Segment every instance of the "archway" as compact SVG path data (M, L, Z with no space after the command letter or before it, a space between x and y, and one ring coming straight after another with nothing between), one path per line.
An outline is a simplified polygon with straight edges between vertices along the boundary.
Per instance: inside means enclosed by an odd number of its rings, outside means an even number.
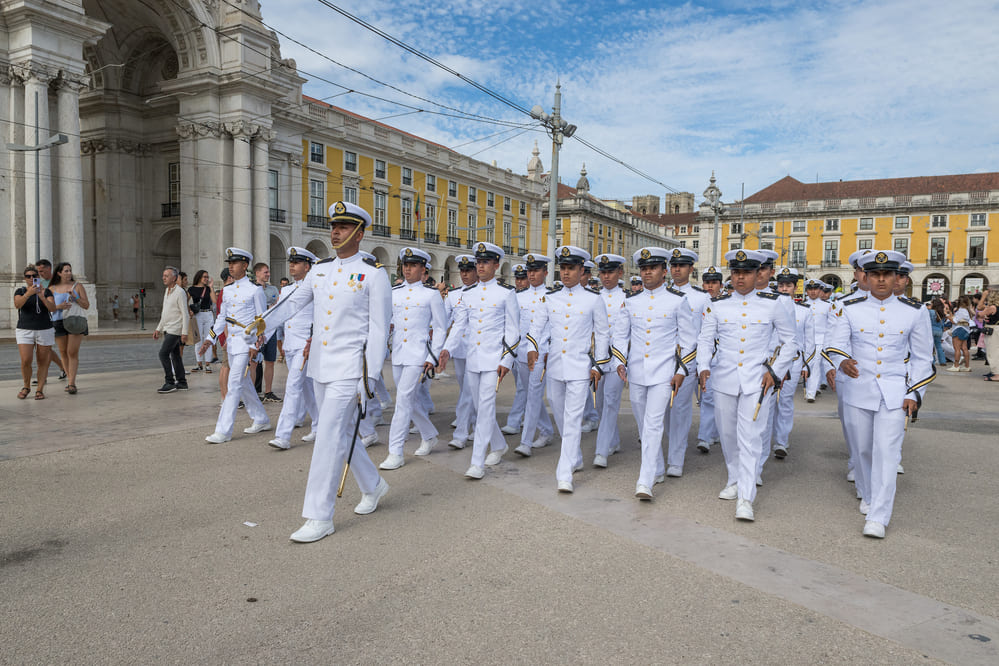
M965 294L974 295L983 293L989 288L989 282L987 277L980 273L969 273L962 277L960 285L960 294Z
M325 242L315 239L306 244L306 249L307 249L314 254L321 260L330 257L330 251Z
M926 276L923 280L922 285L922 300L926 301L935 296L939 296L946 299L950 300L950 284L948 279L944 274L935 273Z
M289 278L286 246L282 239L274 234L270 234L270 266L271 276L270 283L274 285L279 285L282 277Z
M443 267L442 280L450 287L456 286L459 280L459 273L457 269L457 263L454 256L448 256Z
M828 284L832 285L834 291L842 287L842 281L838 275L834 274L826 274L819 279Z

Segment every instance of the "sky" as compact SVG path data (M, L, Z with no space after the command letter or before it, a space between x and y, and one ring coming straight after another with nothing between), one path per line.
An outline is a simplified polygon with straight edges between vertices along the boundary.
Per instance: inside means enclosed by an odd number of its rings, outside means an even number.
M999 3L980 0L787 1L645 2L634 0L589 0L573 3L544 0L326 0L525 109L538 105L551 112L556 80L561 83L563 118L578 126L577 136L652 178L647 179L570 138L560 152L560 181L574 186L584 163L594 196L630 201L633 195L666 193L666 188L694 193L698 204L714 170L725 201L736 201L744 184L746 197L789 174L804 182L885 178L998 171L999 124L994 120L999 104ZM532 118L338 14L319 0L260 0L264 23L280 32L282 58L295 58L308 95L523 174L536 141L546 171L551 165L551 140ZM518 126L471 119L445 107Z

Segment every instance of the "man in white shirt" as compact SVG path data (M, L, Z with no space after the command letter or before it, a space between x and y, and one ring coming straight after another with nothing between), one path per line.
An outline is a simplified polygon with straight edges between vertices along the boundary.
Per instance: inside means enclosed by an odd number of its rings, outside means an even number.
M603 468L607 468L609 456L620 450L620 434L618 426L618 419L623 388L623 381L616 372L606 372L597 388L596 402L600 415L593 466ZM599 294L607 312L609 334L613 334L613 322L627 297L620 284L626 257L614 254L603 254L595 258L602 287Z
M157 392L163 394L181 390L188 390L188 386L181 353L182 344L186 344L188 336L189 318L186 293L178 284L179 271L176 267L166 266L161 277L165 288L161 317L153 334L154 341L162 335L163 339L159 353L159 358L164 369L165 383Z

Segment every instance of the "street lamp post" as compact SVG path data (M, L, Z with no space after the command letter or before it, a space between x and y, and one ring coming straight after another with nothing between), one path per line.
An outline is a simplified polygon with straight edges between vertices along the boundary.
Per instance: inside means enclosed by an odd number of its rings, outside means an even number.
M38 106L39 102L37 90L35 96L35 145L31 146L12 143L5 144L8 150L19 152L35 152L35 251L37 258L33 259L29 256L28 261L34 261L41 258L40 235L40 157L38 153L42 150L66 143L70 140L67 135L61 133L53 135L43 143L39 143L40 138L39 115Z
M708 186L703 194L711 209L714 215L713 265L718 267L720 259L720 253L719 249L720 241L720 233L719 218L720 214L724 212L725 208L721 201L722 193L716 185L716 178L713 170Z
M556 237L556 230L558 166L559 151L564 139L572 136L578 127L570 124L560 116L561 97L560 84L557 82L552 115L547 114L540 105L535 105L531 110L531 116L540 121L552 139L552 166L549 181L549 204L548 255L554 257L557 242Z

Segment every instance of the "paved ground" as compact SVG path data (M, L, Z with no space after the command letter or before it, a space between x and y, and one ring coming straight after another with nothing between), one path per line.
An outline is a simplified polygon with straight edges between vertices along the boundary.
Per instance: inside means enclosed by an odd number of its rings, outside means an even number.
M625 445L606 471L585 467L573 496L554 491L555 446L527 460L506 460L479 483L461 478L470 453L437 450L425 460L408 456L405 468L384 474L392 488L375 514L361 517L350 512L360 495L349 481L332 536L314 545L291 544L286 537L297 528L311 446L300 443L285 453L268 448L266 432L214 447L204 443L218 412L217 375L194 375L190 392L156 396L160 378L152 340L108 343L93 339L84 349L98 367L80 375L80 394L68 397L54 381L45 402L17 401L16 363L0 382L0 662L217 662L254 661L532 663L542 662L853 663L998 663L999 659L999 486L997 388L981 381L980 362L970 374L941 373L906 441L895 514L885 541L865 539L852 485L844 480L845 458L832 395L801 405L788 460L767 462L753 525L736 523L733 503L714 499L724 480L720 451L689 454L683 477L657 487L657 500L641 504L632 497L640 455L628 406L621 420ZM446 434L456 392L452 377L435 382L436 425ZM502 412L512 401L512 385L505 382L499 397ZM385 444L369 449L377 463L387 454ZM595 436L587 435L583 445L589 463ZM119 369L123 358L148 369ZM2 345L0 363L9 357L11 345Z

